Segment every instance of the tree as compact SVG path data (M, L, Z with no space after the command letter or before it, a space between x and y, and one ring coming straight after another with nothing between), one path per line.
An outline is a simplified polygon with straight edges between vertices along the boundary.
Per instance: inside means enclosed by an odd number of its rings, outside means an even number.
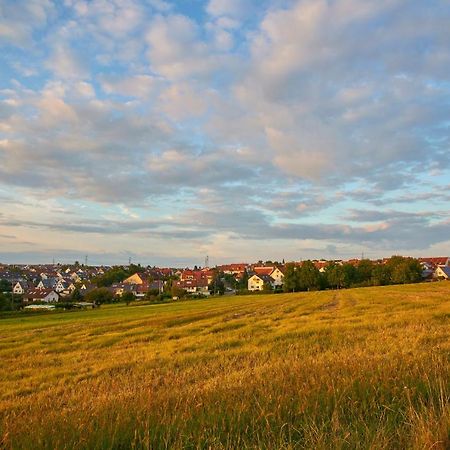
M96 304L111 303L113 302L114 298L113 293L108 289L104 287L94 289L88 293L87 293L85 297L86 301L91 302Z
M303 262L303 263L299 270L299 286L301 290L316 290L320 288L320 272L315 266L313 262L308 260Z
M395 284L399 284L414 283L421 281L422 268L418 260L411 258L407 258L399 256L394 256L389 260L388 265L391 270L391 282Z
M357 282L357 269L352 264L346 263L341 266L342 272L342 287L348 288L350 287Z
M299 290L299 279L297 271L297 266L293 263L289 263L285 265L285 270L283 284L283 292L294 292Z
M325 276L329 287L336 289L343 287L344 279L344 273L342 269L342 266L338 265L333 262L326 266L325 271Z
M216 270L214 273L212 281L210 285L210 289L214 295L215 294L218 293L219 295L223 295L225 291L225 286L220 272Z
M9 292L13 291L12 290L12 286L11 284L8 280L4 279L1 279L0 282L0 293Z
M13 309L13 305L12 298L11 294L6 294L6 295L1 292L0 293L0 311L9 311Z
M390 283L391 279L391 272L390 267L384 264L379 264L375 265L372 271L371 281L373 285L378 286L388 285Z
M248 281L249 277L247 272L245 269L240 279L239 280L237 285L238 289L243 290L247 290L248 288Z
M173 284L171 288L171 292L172 298L184 298L186 295L186 291L183 289Z
M122 282L126 278L129 276L127 271L126 271L121 267L114 267L95 280L98 287L106 287L110 286L114 283Z
M355 273L356 282L360 284L370 284L370 283L372 279L372 273L374 269L374 265L371 260L366 259L362 259L358 264L356 268L356 275Z
M81 292L77 287L72 293L71 296L71 301L74 302L79 302L83 301L84 298Z
M125 292L124 292L121 297L121 300L127 304L125 305L128 305L133 301L135 300L135 297L133 293L129 291Z

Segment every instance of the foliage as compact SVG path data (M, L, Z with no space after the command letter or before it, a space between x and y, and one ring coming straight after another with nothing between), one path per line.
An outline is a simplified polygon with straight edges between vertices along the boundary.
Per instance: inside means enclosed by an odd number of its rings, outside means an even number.
M391 282L394 284L402 284L413 283L417 282L421 280L421 276L422 270L420 263L415 259L411 258L407 258L400 256L394 256L388 261L388 266L391 272Z
M210 285L210 291L212 294L216 294L223 295L225 291L225 286L222 278L224 274L216 270L214 273L213 278Z
M127 291L123 293L121 297L121 301L126 303L128 305L133 301L135 300L135 297L133 293L128 291Z
M87 302L91 302L97 304L99 304L110 303L114 301L114 296L112 292L108 289L104 287L94 289L86 294L84 298Z
M295 292L300 290L300 286L299 279L297 275L297 266L293 263L288 263L285 267L283 287L284 292Z
M12 290L12 286L11 284L8 280L4 279L1 279L0 282L0 293L9 292L13 291Z
M173 284L171 288L171 294L172 298L176 297L179 299L186 297L187 293L185 290L177 286L175 285L177 284Z
M81 292L77 287L72 293L70 299L73 302L79 302L83 301L84 298L82 293Z
M316 290L320 288L320 273L313 263L309 260L304 262L301 266L298 271L299 280L298 281L298 285L300 286L300 290Z
M125 269L121 266L116 266L107 271L102 275L93 280L98 287L106 287L110 286L115 283L119 283L131 276L137 273L142 273L146 269L139 265L131 264Z

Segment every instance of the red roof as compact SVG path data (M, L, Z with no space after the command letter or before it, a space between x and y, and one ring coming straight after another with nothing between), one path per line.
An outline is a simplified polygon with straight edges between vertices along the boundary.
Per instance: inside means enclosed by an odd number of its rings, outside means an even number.
M275 267L254 267L253 270L257 275L269 275L274 271Z
M38 299L42 299L46 297L51 293L55 291L52 289L34 289L26 292L25 297L27 298L31 298L35 300Z
M433 266L444 265L446 265L449 258L447 257L427 257L423 258L418 258L419 261L425 263L427 263Z

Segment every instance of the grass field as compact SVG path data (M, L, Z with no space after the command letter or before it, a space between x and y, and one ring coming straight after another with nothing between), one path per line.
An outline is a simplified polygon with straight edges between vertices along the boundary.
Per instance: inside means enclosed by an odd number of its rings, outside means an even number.
M346 448L351 449L450 449L450 282L428 284L277 295L233 297L140 307L113 306L91 311L16 317L0 321L0 448L47 449L77 448L82 449L170 448L207 449L233 448L292 449Z

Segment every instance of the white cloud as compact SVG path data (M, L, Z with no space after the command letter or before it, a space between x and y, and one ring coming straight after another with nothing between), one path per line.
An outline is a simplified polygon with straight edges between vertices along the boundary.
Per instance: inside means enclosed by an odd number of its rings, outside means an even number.
M125 77L102 76L100 80L102 88L106 93L111 94L111 93L116 94L144 99L156 91L161 81L156 77L144 74L138 74L140 75L123 76Z
M0 43L4 41L15 45L22 46L30 45L32 41L32 34L35 29L40 29L46 24L48 17L54 13L54 4L49 0L17 0L11 1L5 0L0 5Z
M146 36L149 47L149 56L151 68L156 72L170 80L186 79L190 77L203 76L213 71L218 69L217 65L219 62L215 56L210 54L210 49L207 44L200 39L198 27L193 21L185 16L179 15L172 15L164 17L162 16L157 17L149 26Z
M231 18L240 19L244 18L254 8L254 4L252 0L210 0L207 5L206 10L210 15L215 17L226 16Z
M52 71L57 77L64 79L72 79L87 78L89 71L85 59L67 43L59 42L54 45L50 58L46 61L46 67Z

